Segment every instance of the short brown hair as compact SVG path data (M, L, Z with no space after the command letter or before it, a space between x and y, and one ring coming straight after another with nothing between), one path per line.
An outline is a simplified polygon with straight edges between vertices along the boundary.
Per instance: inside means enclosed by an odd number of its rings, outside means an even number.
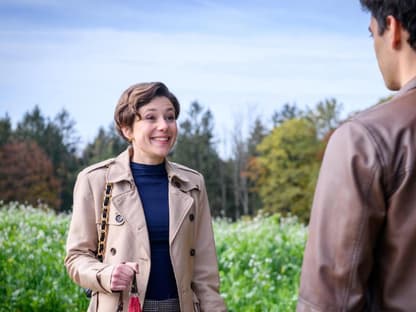
M129 140L124 135L121 129L124 127L132 127L136 117L140 116L138 112L141 107L147 104L157 97L167 97L173 105L175 110L175 119L178 118L180 110L180 105L175 95L169 91L166 85L161 82L150 82L146 83L139 83L131 86L123 92L116 106L114 116L117 131L125 140Z

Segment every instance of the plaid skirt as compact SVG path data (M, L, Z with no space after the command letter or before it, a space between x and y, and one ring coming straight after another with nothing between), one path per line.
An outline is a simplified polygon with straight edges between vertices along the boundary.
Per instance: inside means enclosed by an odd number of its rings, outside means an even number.
M144 303L143 308L143 312L180 312L180 310L179 299L175 298L171 298L173 299L161 300L145 300Z

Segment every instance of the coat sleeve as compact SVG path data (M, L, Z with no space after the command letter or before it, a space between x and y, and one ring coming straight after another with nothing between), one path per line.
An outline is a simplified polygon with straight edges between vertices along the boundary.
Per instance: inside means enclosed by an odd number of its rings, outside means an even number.
M225 303L219 292L219 275L217 258L214 237L209 204L204 180L201 175L202 181L198 206L199 211L196 235L196 244L194 268L194 275L192 285L192 287L200 303L201 311L217 311L219 312L226 311Z
M86 173L82 172L78 175L74 190L74 197L73 210L66 246L66 256L64 261L69 275L73 281L82 287L91 289L95 291L111 293L110 282L113 266L99 262L96 257L98 235L97 232L97 217L96 207L100 207L94 200L103 200L100 196L95 199Z
M373 254L378 234L386 214L382 183L382 159L373 136L365 126L356 121L351 121L342 125L332 136L328 144L322 164L315 192L309 227L309 232L302 267L299 297L297 312L316 311L363 311L365 304L365 294L370 274L373 267Z

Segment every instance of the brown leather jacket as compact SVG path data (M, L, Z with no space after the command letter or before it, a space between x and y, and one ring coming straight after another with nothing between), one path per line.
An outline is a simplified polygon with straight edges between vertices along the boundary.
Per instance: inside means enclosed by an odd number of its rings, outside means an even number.
M307 245L305 250L297 311L416 311L416 110L416 79L413 79L388 103L378 105L356 116L339 127L330 139L321 168L313 204Z

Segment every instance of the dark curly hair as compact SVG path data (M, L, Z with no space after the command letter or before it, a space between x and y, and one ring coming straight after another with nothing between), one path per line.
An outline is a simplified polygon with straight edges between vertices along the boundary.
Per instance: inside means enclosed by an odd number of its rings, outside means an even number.
M116 106L114 116L117 131L124 139L128 141L128 138L125 137L121 129L124 127L130 127L133 125L134 121L139 114L139 108L147 104L157 97L167 97L173 105L175 110L175 119L178 118L180 110L180 105L175 95L168 89L166 85L161 82L147 82L145 83L139 83L131 86L123 92Z
M363 9L369 11L373 17L377 20L379 30L379 34L382 35L386 29L386 18L390 15L397 19L405 30L409 33L408 44L416 51L416 0L360 0L361 5Z

